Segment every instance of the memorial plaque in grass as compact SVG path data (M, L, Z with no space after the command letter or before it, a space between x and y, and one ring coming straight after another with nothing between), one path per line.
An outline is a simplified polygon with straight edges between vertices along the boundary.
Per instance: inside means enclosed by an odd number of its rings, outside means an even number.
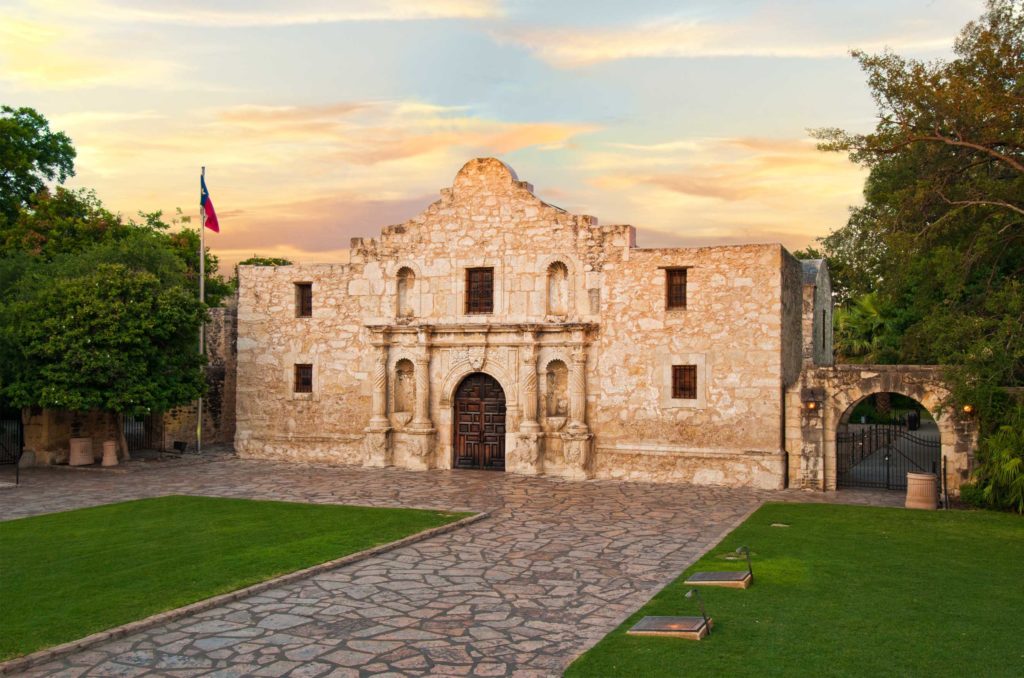
M4 626L0 631L0 660L18 656L287 573L344 556L457 520L470 514L417 510L307 504L186 496L166 496L0 522L0 607Z
M1021 676L1024 658L1024 519L1017 515L975 511L930 511L831 505L769 504L760 509L682 575L569 667L566 676L910 676ZM749 544L757 579L749 589L705 588L701 590L708 614L716 621L713 632L699 643L676 639L625 635L642 616L696 614L694 603L682 597L690 587L683 582L691 572L737 568L735 548Z

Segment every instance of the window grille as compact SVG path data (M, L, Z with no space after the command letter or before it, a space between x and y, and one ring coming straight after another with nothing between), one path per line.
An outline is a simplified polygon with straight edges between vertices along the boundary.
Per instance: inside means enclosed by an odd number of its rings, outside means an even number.
M683 268L666 269L666 294L667 308L671 309L678 308L686 308L687 302L686 288L687 286L687 269Z
M312 283L295 283L296 297L296 317L312 317L312 312L313 301L312 294Z
M697 371L695 365L673 365L672 370L672 399L697 399Z
M295 370L294 391L297 393L311 393L313 382L313 372L311 364L295 364Z
M466 314L488 314L493 313L493 268L469 268L466 272Z

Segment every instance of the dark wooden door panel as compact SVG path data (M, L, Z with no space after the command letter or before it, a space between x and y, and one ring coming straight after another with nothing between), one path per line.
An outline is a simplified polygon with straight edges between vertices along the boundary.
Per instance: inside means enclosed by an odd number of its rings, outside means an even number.
M454 463L455 468L468 468L504 470L505 416L506 409L504 393L497 381L485 373L476 373L466 378L457 389L455 398Z

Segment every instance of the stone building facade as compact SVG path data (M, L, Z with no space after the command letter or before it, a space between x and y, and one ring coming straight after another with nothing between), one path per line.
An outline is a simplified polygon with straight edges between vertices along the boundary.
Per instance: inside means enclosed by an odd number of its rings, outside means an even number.
M568 213L543 201L500 160L478 159L467 163L437 201L407 223L384 228L379 239L354 239L349 264L239 268L236 450L242 456L419 469L468 467L577 478L609 478L781 488L788 474L786 392L798 384L806 364L831 364L831 305L826 266L816 263L809 290L806 267L778 244L688 248L638 249L631 225L600 226L593 217Z

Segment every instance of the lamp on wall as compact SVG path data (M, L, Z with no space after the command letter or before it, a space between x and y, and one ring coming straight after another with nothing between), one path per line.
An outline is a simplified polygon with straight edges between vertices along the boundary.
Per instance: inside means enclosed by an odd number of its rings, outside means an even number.
M824 388L806 388L801 390L801 400L804 409L810 412L815 412L821 409L822 404L824 400Z
M975 408L972 404L967 404L963 405L962 410L964 414L969 415L973 413Z

